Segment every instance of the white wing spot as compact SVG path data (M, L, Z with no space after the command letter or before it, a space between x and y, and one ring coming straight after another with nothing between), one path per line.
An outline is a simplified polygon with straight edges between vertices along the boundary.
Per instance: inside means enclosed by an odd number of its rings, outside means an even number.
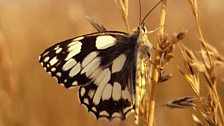
M93 66L91 69L86 72L86 76L89 77L97 68L100 64L96 64L98 65Z
M82 43L79 41L72 41L72 42L68 44L68 51L70 52L77 49L78 47L78 49L81 48Z
M67 46L68 48L78 43L76 42L78 41L74 41L70 42Z
M67 79L64 79L64 83L68 82L67 81Z
M115 113L112 114L112 117L121 117L120 113L115 112Z
M100 59L101 58L97 57L93 60L85 67L83 69L81 72L81 74L86 73L87 77L100 65Z
M75 81L71 84L74 86L78 85L78 83L79 82Z
M96 51L92 52L86 56L82 62L82 67L84 67L94 59L98 54L98 53L99 52Z
M126 56L123 54L119 56L113 61L112 68L112 73L119 72L123 67L126 60Z
M51 62L49 62L52 67L56 62L57 64L58 60L57 57L54 57L54 58L49 61Z
M61 77L62 73L61 75L61 72L57 72L56 75L57 77Z
M115 45L116 41L116 38L115 38L111 36L106 35L102 36L98 36L96 39L96 48L99 49L105 49L114 45Z
M56 68L54 67L50 69L52 70L50 71L55 72L56 70Z
M86 97L83 101L84 103L89 104L89 102L87 98Z
M94 79L98 76L99 76L100 73L102 73L102 69L100 68L96 68L92 73L90 76L90 78L94 78Z
M79 63L77 63L71 70L69 73L69 77L73 77L79 73L81 69L81 64Z
M101 96L106 85L110 79L111 77L111 73L109 69L110 68L108 68L104 70L105 72L105 74L102 80L100 81L99 86L98 86L96 91L94 95L93 102L95 105L98 105L100 101L101 97Z
M85 88L81 88L81 91L80 92L82 97L84 95L86 91Z
M64 87L66 86L62 83L59 84Z
M129 91L127 87L124 89L126 90L122 90L122 98L124 99L128 99L128 101L131 101L131 96Z
M62 50L62 48L58 48L56 51L56 54L60 53Z
M46 62L51 58L48 56L46 57L45 57L43 61Z
M112 98L115 100L119 100L121 97L121 84L117 82L114 82L113 89Z
M104 116L105 116L109 117L109 113L106 111L101 111L99 114L99 115Z
M74 42L71 42L76 44L71 45L68 49L69 53L70 52L66 58L65 57L66 62L68 60L79 53L80 53L81 49L82 43L78 41Z
M89 97L92 99L94 95L95 91L94 90L90 90L88 93Z
M107 100L111 98L112 90L112 85L108 83L105 88L102 95L102 100Z
M77 63L75 59L71 58L73 59L70 59L63 65L62 70L65 71L69 70L70 69Z
M98 112L97 111L95 107L92 107L92 109L94 112Z
M49 70L47 73L51 75L52 75L52 74Z
M107 70L108 70L110 69L105 69L100 71L103 71L99 74L101 75L95 76L94 80L94 84L97 85L99 85L100 82L104 77L107 72Z

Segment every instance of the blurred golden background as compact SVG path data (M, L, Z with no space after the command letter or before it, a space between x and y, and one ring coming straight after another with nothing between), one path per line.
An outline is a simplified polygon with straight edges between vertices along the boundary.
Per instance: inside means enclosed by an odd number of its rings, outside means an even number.
M77 89L68 90L58 85L57 82L46 73L38 62L38 57L43 50L58 42L62 41L66 39L84 34L91 33L96 31L88 22L84 16L89 16L109 29L112 30L126 31L125 25L121 17L120 11L113 0L47 0L21 0L17 1L5 0L0 0L0 126L94 126L134 126L134 118L133 114L126 120L122 122L118 120L109 121L101 120L98 121L79 104L77 97ZM193 94L183 77L177 70L177 65L181 66L182 60L179 54L180 52L177 48L174 59L165 70L168 73L174 73L174 77L158 87L155 118L155 124L158 126L189 126L194 125L191 115L192 109L170 109L163 106L170 100L179 97ZM223 54L224 52L224 0L204 0L198 1L200 22L206 40ZM168 0L166 22L165 30L170 35L182 31L187 31L187 36L183 41L186 45L195 50L199 49L199 42L194 20L189 3L187 1L173 0ZM129 21L131 29L137 27L139 19L139 8L138 0L129 1ZM147 19L146 24L149 30L153 30L159 27L159 6ZM154 0L142 0L142 15L149 11L158 1ZM156 32L149 35L152 42L156 41Z

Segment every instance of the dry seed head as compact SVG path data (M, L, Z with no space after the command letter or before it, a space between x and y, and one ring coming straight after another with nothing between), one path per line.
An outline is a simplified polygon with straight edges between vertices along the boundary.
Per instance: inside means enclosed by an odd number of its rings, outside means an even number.
M183 97L175 99L167 103L166 106L172 108L182 108L192 106L194 105L195 100L196 100L198 99L194 96L185 96L187 97Z
M177 41L183 40L185 38L186 34L186 32L181 32L176 35Z
M195 75L189 74L185 74L185 78L190 85L193 90L196 94L198 97L200 94L200 85L199 74Z
M201 54L203 61L204 64L206 69L205 73L206 77L207 80L209 85L210 85L211 89L212 88L214 87L211 85L215 84L217 78L216 77L215 71L215 67L213 63L210 59L208 55L204 49L201 49Z
M211 126L217 126L213 120L214 119L210 119L212 118L206 114L202 113L203 116L207 123Z
M205 44L207 49L208 49L210 55L212 55L221 56L217 49L208 43L206 42Z
M162 50L162 60L161 60L163 65L167 64L174 56L173 51L174 53L175 48L175 44L184 37L182 37L180 36L184 36L184 32L182 33L180 33L176 36L174 37L170 40L168 39L168 35L166 34L167 35L163 35L162 40L160 44L161 52ZM178 36L179 36L178 38L177 36Z
M175 45L173 45L168 48L167 49L163 54L163 58L162 62L164 65L168 63L174 56L173 51L174 53L175 47Z
M164 82L172 78L173 76L173 74L161 74L159 80L159 82Z
M195 54L192 50L188 49L186 46L182 45L180 46L183 57L184 55L185 61L188 63L186 64L192 68L190 69L194 69L199 72L205 72L206 69L204 63L201 61L200 60Z
M175 44L181 40L184 39L185 35L185 32L182 32L178 33L179 34L173 36L171 40L168 39L168 35L167 34L163 35L162 40L160 44L160 47L163 53L163 55L162 64L166 64L172 59L174 55L173 53L175 49Z
M190 73L187 73L183 72L179 67L179 70L183 75L190 86L193 90L197 96L200 96L200 84L199 73L195 74L191 66L188 64L188 66L186 67Z
M171 60L172 58L173 60L174 54L173 53L169 53L165 55L163 62L164 65L169 63Z
M185 33L187 32L181 32L175 35L173 35L173 36L169 41L168 36L167 34L163 35L162 40L160 45L161 49L165 50L165 51L172 47L173 46L178 42L185 38Z
M199 61L195 62L197 61L190 63L191 67L192 67L198 71L199 72L205 72L205 68L204 64Z
M184 50L184 51L186 55L187 60L190 61L197 59L196 58L195 54L194 53L194 52L189 49L185 47Z
M206 51L203 49L201 49L201 53L200 51L205 67L208 69L210 69L211 65L211 63L208 56Z
M160 40L161 44L160 42L160 47L163 51L164 50L169 46L168 34L164 34L160 39L162 40Z

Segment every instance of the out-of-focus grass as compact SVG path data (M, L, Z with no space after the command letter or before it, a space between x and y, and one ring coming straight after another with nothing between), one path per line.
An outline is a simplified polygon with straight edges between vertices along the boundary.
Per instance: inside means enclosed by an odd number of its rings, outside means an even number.
M93 1L81 0L67 0L63 1L57 0L26 0L14 1L0 0L0 94L0 125L15 126L23 126L27 125L34 126L48 126L52 125L56 126L85 125L129 125L134 125L134 117L132 116L123 122L117 121L108 122L103 120L99 121L95 120L78 102L76 90L68 90L58 85L56 81L49 76L43 69L38 62L38 56L44 49L55 43L79 35L94 32L92 27L83 17L88 16L105 25L108 29L126 31L125 26L114 1L107 1L97 0ZM176 126L181 125L186 126L193 125L191 114L192 109L182 110L172 110L168 109L163 106L168 100L180 96L188 95L193 93L188 85L183 83L184 79L178 72L175 65L170 65L166 71L176 73L174 77L163 85L158 85L156 115L155 124L159 126ZM204 35L205 39L217 48L223 54L224 43L223 45L224 37L223 11L224 0L211 1L207 1L199 2L199 10L200 22ZM185 29L188 31L185 41L190 48L195 49L199 46L197 35L197 31L189 5L186 1L168 1L166 21L166 32L171 33ZM129 21L131 28L136 27L138 23L139 10L137 1L129 1ZM159 11L154 11L147 20L146 24L150 29L154 29L158 27L159 15ZM156 1L151 2L142 0L143 10L143 15L154 5ZM175 60L181 56L177 54ZM151 38L153 42L156 38Z

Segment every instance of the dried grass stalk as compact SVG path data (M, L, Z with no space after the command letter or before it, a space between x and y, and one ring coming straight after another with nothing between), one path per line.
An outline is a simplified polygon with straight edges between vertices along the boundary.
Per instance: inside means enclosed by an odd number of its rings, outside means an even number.
M127 29L130 34L130 30L128 20L128 0L115 0L116 3L118 7L121 11L121 14L124 21Z

